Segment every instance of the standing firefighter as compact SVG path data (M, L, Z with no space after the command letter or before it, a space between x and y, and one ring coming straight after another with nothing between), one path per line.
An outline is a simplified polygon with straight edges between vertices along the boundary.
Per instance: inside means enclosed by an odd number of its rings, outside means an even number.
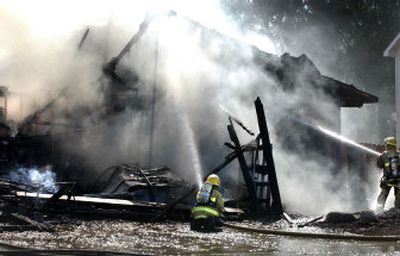
M383 174L380 185L381 191L377 203L377 211L382 211L389 193L392 187L394 187L395 199L395 207L400 208L400 191L399 187L400 183L400 177L399 173L400 169L400 153L397 149L397 143L395 137L389 137L384 140L385 142L386 149L378 159L377 162L377 166L381 169L383 169Z
M210 174L205 182L202 186L196 196L196 205L192 209L192 214L191 229L198 231L215 231L222 226L222 214L224 207L224 203L223 198L220 192L219 193L220 180L218 176L214 174Z

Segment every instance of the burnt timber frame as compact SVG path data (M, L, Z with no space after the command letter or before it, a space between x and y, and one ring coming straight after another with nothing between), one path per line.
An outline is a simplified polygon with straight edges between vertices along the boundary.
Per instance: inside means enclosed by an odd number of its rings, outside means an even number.
M255 105L259 127L260 135L262 141L263 155L264 159L263 159L266 163L266 167L268 178L272 199L271 210L276 211L276 213L281 214L283 213L283 209L280 194L279 187L277 179L275 165L273 157L272 149L272 145L270 140L268 127L267 124L263 105L259 97L255 100Z
M276 173L272 150L272 145L270 140L269 133L263 105L259 97L255 101L255 105L257 116L259 129L259 133L254 141L245 145L241 145L234 127L232 118L229 115L229 124L227 127L228 132L233 145L229 143L225 143L226 146L235 151L225 157L225 161L213 169L207 176L212 173L217 173L219 172L237 158L246 184L252 206L257 214L265 213L266 211L272 215L281 215L283 210ZM252 155L252 163L250 167L247 163L243 152L250 152ZM260 157L259 151L262 151L262 157ZM255 181L257 177L259 180Z

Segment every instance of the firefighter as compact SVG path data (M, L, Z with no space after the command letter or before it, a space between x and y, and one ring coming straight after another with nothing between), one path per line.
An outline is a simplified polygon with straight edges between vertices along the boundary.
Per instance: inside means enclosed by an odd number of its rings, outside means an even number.
M223 198L219 190L220 182L219 178L216 174L212 174L207 177L206 182L202 186L198 192L196 196L196 205L192 208L192 212L191 229L198 231L219 231L223 224L222 218L222 214L224 207L224 203Z
M383 211L386 200L390 191L392 187L394 187L395 199L394 207L400 208L400 192L399 185L400 177L399 173L400 169L400 151L397 150L397 143L395 137L389 137L384 140L386 149L377 160L377 164L378 168L383 169L383 175L381 179L380 185L381 191L378 197L376 211Z

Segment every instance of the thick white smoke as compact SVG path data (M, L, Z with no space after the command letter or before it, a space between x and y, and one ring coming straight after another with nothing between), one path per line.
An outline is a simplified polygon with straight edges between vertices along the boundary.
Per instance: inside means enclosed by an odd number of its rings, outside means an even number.
M33 167L29 168L21 167L14 170L11 170L7 178L13 181L33 186L37 187L40 190L47 192L54 193L58 191L58 187L56 183L56 174L49 167L40 169L40 168Z
M87 128L83 132L65 134L58 138L66 151L83 156L88 165L99 172L111 165L123 162L136 162L146 164L148 159L151 113L151 101L154 83L156 87L155 123L152 165L166 165L177 171L182 177L194 183L199 183L199 171L205 172L223 160L229 151L221 146L228 138L226 130L227 116L219 109L220 104L250 125L254 131L257 127L253 101L258 95L263 100L272 134L271 139L276 145L274 152L283 201L290 210L313 213L334 209L338 210L349 209L354 205L345 189L332 192L340 185L328 171L332 165L328 159L304 159L287 152L277 143L279 139L274 128L281 119L291 113L322 120L322 125L330 127L337 125L332 113L336 113L337 107L329 97L307 86L310 65L304 65L302 74L292 77L296 88L290 92L284 91L275 77L264 72L261 66L254 62L254 53L251 47L237 42L263 43L259 48L277 50L269 39L249 33L250 37L243 37L216 4L204 4L207 8L198 8L195 15L192 7L186 7L187 3L174 7L184 15L176 17L163 17L151 24L147 32L123 59L117 70L120 76L130 80L134 71L139 77L139 82L131 85L139 88L140 107L131 109L104 121L102 117L102 88L105 79L102 73L102 65L117 53L137 30L140 21L137 17L144 18L145 9L142 1L129 2L129 9L135 11L134 25L128 27L118 20L118 11L99 26L92 26L88 39L81 51L77 52L76 47L80 34L88 24L75 24L74 29L63 27L58 28L70 31L71 35L53 36L50 32L39 41L34 40L35 30L23 21L23 16L13 14L20 9L0 9L0 13L10 24L0 24L7 28L0 30L0 38L8 43L21 36L14 30L20 26L27 31L25 45L10 45L1 57L0 82L10 86L11 91L24 91L24 113L29 112L53 97L66 87L68 88L57 101L55 113L60 122L69 122L67 117L82 115L80 122L71 124ZM228 36L221 36L195 25L183 17L191 15ZM233 165L223 172L228 176L237 176L237 166ZM98 110L98 115L83 115L82 107L91 112ZM239 131L240 138L243 143L251 138ZM87 180L96 174L86 173ZM294 132L288 126L285 132Z

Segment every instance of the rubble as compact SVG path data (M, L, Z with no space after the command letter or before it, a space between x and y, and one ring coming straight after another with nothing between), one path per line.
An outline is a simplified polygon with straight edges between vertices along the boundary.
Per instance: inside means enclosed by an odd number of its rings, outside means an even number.
M145 168L141 167L137 164L122 164L124 165L114 166L109 168L104 171L94 183L93 191L98 191L102 197L107 197L127 199L165 203L171 203L187 191L192 188L183 180L174 175L172 171L167 167L157 168ZM191 204L193 201L193 196L186 199L186 203Z
M365 211L350 213L340 213L336 212L328 213L323 221L312 224L312 226L317 227L328 230L343 232L347 232L359 234L370 235L381 235L385 236L392 235L400 235L400 230L398 230L398 226L400 223L400 209L396 208L392 208L388 210L377 214L372 211Z
M86 216L94 219L101 218L123 218L150 219L156 216L158 218L162 217L187 219L190 214L191 201L190 196L193 196L193 187L182 186L182 181L172 179L165 176L170 171L164 168L164 172L160 171L159 175L154 172L157 170L143 170L139 173L146 176L140 177L136 176L139 166L134 169L124 165L124 169L128 168L127 172L117 168L112 173L108 185L99 193L78 195L73 192L75 183L62 182L58 184L61 188L57 193L51 194L43 192L38 187L28 186L15 182L3 180L0 186L2 193L0 196L0 201L2 205L1 209L8 214L32 225L36 225L40 229L44 228L37 223L37 220L30 220L27 216L33 216L35 212L40 212L47 215L50 219L56 215ZM148 180L150 184L143 182L143 179ZM25 216L17 213L18 212L24 212ZM183 202L185 198L187 201Z
M189 220L191 209L193 204L196 187L192 187L177 177L167 167L147 169L135 164L123 164L108 168L97 178L91 194L76 194L75 188L76 182L56 182L58 189L57 193L48 193L40 187L4 179L0 180L0 208L1 212L0 221L6 225L0 227L0 232L13 230L17 231L34 230L51 232L53 224L72 224L64 217L71 217L75 219L87 219L91 220L102 219L116 219L139 220L150 222L159 221L164 219ZM238 209L227 207L226 212L226 218L240 219L244 216L244 212Z

